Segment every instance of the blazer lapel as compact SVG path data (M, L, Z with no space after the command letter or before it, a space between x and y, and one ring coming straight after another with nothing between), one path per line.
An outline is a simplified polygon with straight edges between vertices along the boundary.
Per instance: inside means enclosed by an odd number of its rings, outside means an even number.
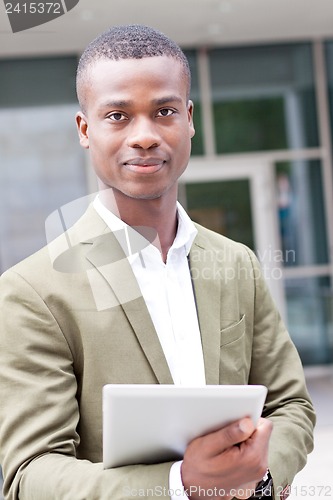
M110 306L120 305L128 319L159 383L164 384L172 384L173 380L155 329L139 287L130 265L123 250L112 232L106 231L104 234L94 240L90 249L86 254L86 257L93 267L89 271L91 283L98 282L98 276L103 278L104 284L101 288L106 309ZM106 293L110 298L110 303L107 302Z
M206 240L201 236L199 232L192 246L190 253L190 266L197 308L202 341L206 379L207 385L214 385L219 384L220 344L220 284L220 280L215 277L218 270L216 267L216 258L214 258L214 251L208 248Z

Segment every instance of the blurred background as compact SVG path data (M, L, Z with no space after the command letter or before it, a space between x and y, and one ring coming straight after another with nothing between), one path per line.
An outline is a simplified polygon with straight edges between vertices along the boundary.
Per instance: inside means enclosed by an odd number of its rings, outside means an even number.
M0 273L46 244L44 223L47 216L62 205L97 190L96 181L87 156L78 143L74 115L78 108L75 90L75 74L78 58L88 42L111 25L135 23L149 24L163 31L181 45L189 59L193 77L191 97L195 105L195 134L190 164L181 181L179 198L194 220L214 230L248 245L255 250L262 263L266 278L299 352L306 371L309 387L320 413L318 432L324 428L312 466L318 481L327 465L333 470L332 451L325 455L328 436L333 437L333 182L332 155L333 113L333 1L329 0L172 0L163 3L153 0L81 0L73 10L51 22L13 35L2 3L0 7ZM312 498L324 496L316 491Z

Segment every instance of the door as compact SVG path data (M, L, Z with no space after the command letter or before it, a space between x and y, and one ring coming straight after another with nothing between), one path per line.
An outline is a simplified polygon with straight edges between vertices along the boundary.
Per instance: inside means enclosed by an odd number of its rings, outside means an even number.
M203 160L193 159L181 179L179 198L193 220L206 227L235 240L242 242L254 250L261 263L264 276L281 314L285 318L285 303L283 283L283 255L280 249L279 230L276 206L276 198L274 176L271 164L262 160L256 161L248 160Z

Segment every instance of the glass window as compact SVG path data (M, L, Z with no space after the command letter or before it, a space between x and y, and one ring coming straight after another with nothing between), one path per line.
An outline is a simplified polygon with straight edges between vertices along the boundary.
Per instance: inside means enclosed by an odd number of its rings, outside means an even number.
M75 57L66 57L64 58L49 58L14 60L4 60L0 61L0 108L8 107L11 108L15 107L36 106L63 103L71 103L76 102L76 95L75 84L77 60Z
M333 361L333 298L332 289L330 285L331 281L328 277L317 277L313 278L291 279L285 279L287 305L288 327L292 338L299 352L304 364L315 364L328 363Z
M192 220L214 231L224 235L234 240L239 241L254 249L254 239L250 198L250 185L248 179L198 183L190 183L186 184L186 202L187 210Z
M203 135L201 113L201 106L200 93L198 72L197 57L197 52L193 50L184 51L184 52L188 59L191 71L192 82L191 83L191 93L190 97L194 104L194 117L195 135L192 140L192 155L204 155L203 146Z
M75 80L76 62L75 58L43 59L0 61L0 138L1 152L0 175L0 273L45 245L46 241L44 224L49 214L64 204L86 194L86 181L83 157L84 153L79 143L75 122L75 113L78 108L75 92Z
M212 50L210 54L210 65L212 89L216 147L218 154L267 150L294 149L318 146L318 139L311 44L295 44L293 45L283 45L221 49Z
M330 110L331 126L332 142L333 140L333 41L330 41L325 44L326 52L327 77L328 92L329 96Z
M6 145L2 152L0 172L0 264L3 271L37 250L46 244L45 231L44 227L47 216L56 209L68 202L86 194L86 183L82 150L79 145L74 119L77 106L61 105L30 108L22 112L22 108L0 110L0 141ZM26 126L28 120L29 127Z
M277 163L275 175L280 236L284 262L284 266L300 266L322 264L328 263L328 253L326 231L326 225L323 198L322 174L321 163L317 161L303 161L285 162Z

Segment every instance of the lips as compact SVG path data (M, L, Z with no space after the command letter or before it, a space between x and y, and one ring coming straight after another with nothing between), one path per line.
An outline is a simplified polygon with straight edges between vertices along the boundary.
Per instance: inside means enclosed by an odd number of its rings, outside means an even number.
M141 158L143 157L138 157L127 160L124 164L124 167L133 172L146 174L150 173L154 173L158 171L164 166L165 160L161 158L157 157Z

